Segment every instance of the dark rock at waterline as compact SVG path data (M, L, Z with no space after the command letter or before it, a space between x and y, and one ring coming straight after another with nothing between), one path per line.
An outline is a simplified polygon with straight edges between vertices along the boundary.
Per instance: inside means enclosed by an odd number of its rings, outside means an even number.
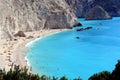
M76 37L76 39L80 39L80 37Z
M13 36L18 37L26 37L26 36L23 31L19 31Z
M79 31L80 31L92 29L92 27L85 27L87 28L82 28L76 30Z
M92 29L92 27L86 27L88 28L84 28L87 30Z
M85 29L83 28L79 28L81 29L77 29L77 31L83 31Z
M85 18L87 20L98 20L111 19L111 16L100 6L96 6L91 9L89 11L86 15Z
M73 26L73 27L82 26L82 24L80 23L78 23Z

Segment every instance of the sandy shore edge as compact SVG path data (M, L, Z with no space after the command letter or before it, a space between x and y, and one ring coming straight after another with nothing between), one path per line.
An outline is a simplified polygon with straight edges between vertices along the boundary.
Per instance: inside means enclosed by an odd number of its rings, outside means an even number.
M27 63L27 59L26 61L25 58L28 48L27 50L26 43L28 46L29 42L30 44L32 40L33 41L39 38L41 38L45 36L61 32L69 30L67 29L51 29L49 30L34 31L30 32L25 32L26 37L17 37L16 39L16 37L11 41L8 39L1 39L0 41L3 43L0 43L0 62L1 66L0 64L0 69L4 69L5 68L7 72L9 70L12 65L13 64L20 65L20 67L25 67L25 65L28 69L29 67Z

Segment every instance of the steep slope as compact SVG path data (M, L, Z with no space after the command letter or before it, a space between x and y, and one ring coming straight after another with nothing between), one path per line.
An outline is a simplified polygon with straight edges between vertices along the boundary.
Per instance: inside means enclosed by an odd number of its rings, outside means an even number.
M25 31L34 31L43 29L56 28L70 28L78 23L77 20L77 19L74 14L66 3L65 0L0 0L0 20L0 38L12 37L16 32L20 30Z
M100 6L96 6L92 8L86 13L85 18L87 20L98 20L111 19L111 16Z
M87 0L65 0L71 8L78 18L79 17L84 17L85 14L88 7Z
M67 0L65 1L69 4L67 5L71 5L70 6L73 10L77 17L86 17L84 16L88 13L89 9L94 8L94 7L99 5L100 6L111 16L113 17L118 16L120 16L120 3L119 5L120 0L108 0L110 1L106 0Z

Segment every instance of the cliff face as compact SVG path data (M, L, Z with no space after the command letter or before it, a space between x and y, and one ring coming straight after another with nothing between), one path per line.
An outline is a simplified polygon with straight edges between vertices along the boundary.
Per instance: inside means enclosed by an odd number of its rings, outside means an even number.
M67 5L71 5L70 6L73 10L77 17L85 17L87 13L88 13L90 9L95 7L96 6L101 6L109 15L113 17L114 16L115 17L116 16L120 16L120 3L119 5L120 0L67 0L65 1L69 4Z
M111 19L111 16L100 6L96 6L92 8L86 13L85 18L87 20L100 20Z
M110 1L106 0L93 0L93 2L94 3L90 4L94 6L99 5L105 9L110 15L114 17L115 16L120 16L120 2L119 4L120 0L108 0Z
M84 17L84 13L85 15L87 8L88 10L88 5L87 0L65 0L71 8L78 18L79 17Z
M78 23L77 20L77 19L74 14L69 7L65 1L66 0L0 0L0 20L0 38L12 37L16 32L20 30L25 31L33 31L40 30L45 28L49 29L50 28L70 28L76 24Z

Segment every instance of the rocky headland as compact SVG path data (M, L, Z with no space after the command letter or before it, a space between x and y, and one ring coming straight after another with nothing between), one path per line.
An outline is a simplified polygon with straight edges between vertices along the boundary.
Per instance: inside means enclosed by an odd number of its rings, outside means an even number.
M77 17L82 18L80 17L84 17L89 15L96 15L92 17L89 17L90 20L91 19L109 19L110 17L109 16L113 17L117 17L120 16L120 3L119 5L120 0L108 0L110 1L106 0L66 0L66 1L73 11ZM95 13L90 11L92 10L93 12L93 8L95 12L96 11L99 9L95 7L97 6L100 6L101 10ZM100 13L101 15L101 11L102 9L102 14L103 12L104 16L101 16L100 18L96 18L100 15L97 15ZM88 17L86 18L87 20Z
M86 13L85 18L87 20L100 20L111 19L112 17L100 6L96 6L92 8Z

